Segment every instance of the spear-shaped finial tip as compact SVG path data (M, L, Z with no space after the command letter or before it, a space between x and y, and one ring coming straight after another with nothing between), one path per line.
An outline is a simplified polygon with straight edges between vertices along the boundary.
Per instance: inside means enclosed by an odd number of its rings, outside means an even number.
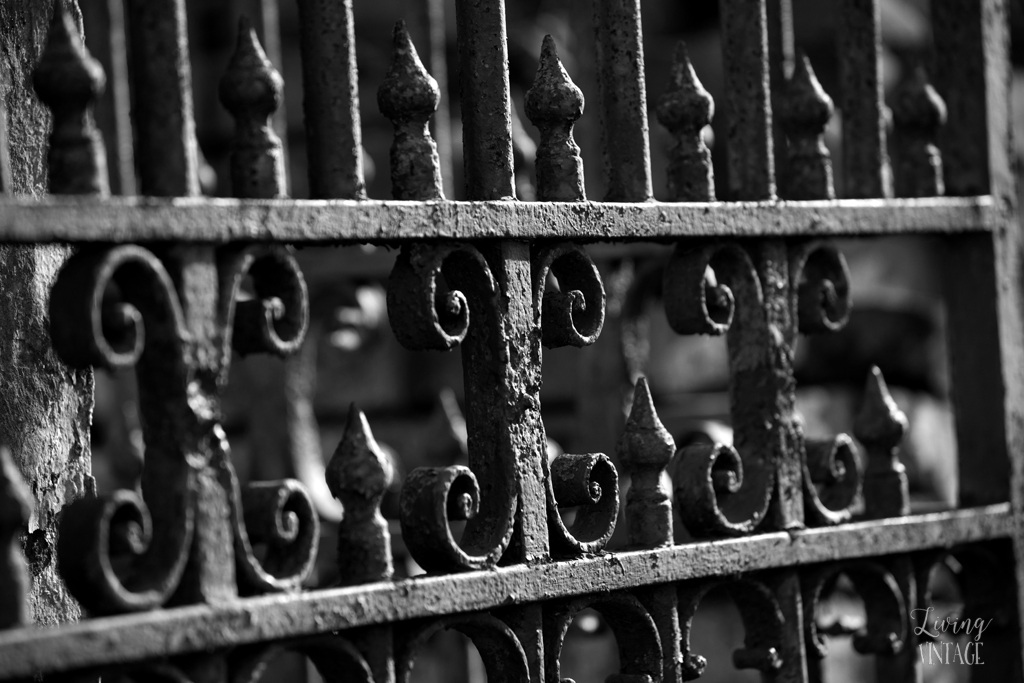
M572 81L558 57L556 45L551 35L546 35L543 41L538 67L534 82L525 97L525 107L527 116L531 122L539 127L548 122L575 121L583 114L584 98L582 92Z
M392 59L388 72L378 91L377 97L379 110L392 122L405 121L427 121L437 108L440 100L440 91L436 82L426 70L410 37L404 21L399 20L393 30L393 40Z
M239 20L236 48L226 71L220 82L219 91L221 101L236 119L250 116L259 119L265 119L277 109L281 100L283 89L283 80L266 55L258 39L256 32L247 16L242 15Z
M931 133L945 124L947 117L947 109L943 99L929 82L926 70L921 65L917 65L910 76L898 90L892 109L893 119L897 128L908 129L916 129Z
M680 130L699 130L710 123L714 115L714 101L698 78L690 60L685 41L678 41L675 48L669 85L658 101L656 112L659 122L671 131Z
M640 376L634 389L633 403L618 445L619 456L624 465L631 471L647 466L666 467L675 452L675 441L658 417L646 378Z
M44 50L33 72L33 86L42 101L53 110L71 105L84 108L102 93L105 83L105 76L101 65L89 53L63 0L56 0Z
M356 406L352 403L343 436L326 469L326 480L332 495L348 505L351 498L360 498L370 501L379 501L393 480L393 467L391 461L376 442L365 416Z
M808 134L821 134L834 112L833 101L820 84L806 54L801 51L796 60L793 75L786 83L780 109L780 121L784 129L791 134L805 130Z
M881 449L892 449L897 447L901 441L909 423L904 413L900 410L890 394L881 371L874 365L867 379L863 403L855 421L854 432L856 438L868 447L877 447Z

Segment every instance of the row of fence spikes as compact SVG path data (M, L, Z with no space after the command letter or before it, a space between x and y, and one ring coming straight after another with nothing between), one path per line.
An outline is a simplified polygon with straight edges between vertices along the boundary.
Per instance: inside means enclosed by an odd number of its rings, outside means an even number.
M56 3L46 46L33 75L35 90L55 116L48 158L51 194L108 194L105 151L91 112L105 84L102 66L91 57L63 3ZM284 197L284 161L281 142L267 121L281 103L283 81L267 58L249 21L241 18L237 47L220 86L220 99L237 121L232 148L231 171L234 196L242 198ZM392 65L378 92L379 109L396 127L390 158L393 197L402 200L444 199L437 148L427 126L441 99L437 84L424 67L402 21L394 28ZM538 200L545 201L585 201L583 163L571 131L584 110L584 96L563 68L551 35L544 38L535 82L526 95L526 115L541 133L536 162ZM669 152L668 185L670 201L714 202L715 194L711 156L701 133L714 117L714 102L697 77L682 40L675 50L669 85L657 103L657 117L675 139ZM785 200L835 199L830 155L822 139L835 108L821 86L806 56L801 54L778 102L778 118L787 138L786 176L780 189ZM896 194L908 197L943 195L942 157L934 142L946 118L945 104L927 79L924 69L919 66L895 96L893 108Z

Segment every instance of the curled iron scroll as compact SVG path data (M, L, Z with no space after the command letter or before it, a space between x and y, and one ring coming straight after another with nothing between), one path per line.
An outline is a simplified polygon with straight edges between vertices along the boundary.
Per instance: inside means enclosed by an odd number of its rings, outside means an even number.
M469 331L472 315L487 316L489 301L498 294L498 287L484 258L475 248L451 244L429 245L414 244L403 247L391 272L387 292L387 303L390 323L398 341L411 350L449 350L460 344Z
M638 599L627 593L583 596L564 602L545 605L544 624L545 680L562 682L559 659L566 634L577 614L584 609L592 608L601 614L613 631L619 649L620 673L624 680L637 680L660 681L662 677L662 645L658 629L651 615Z
M445 617L441 619L413 622L403 626L395 635L395 641L399 644L396 661L397 683L409 683L417 652L434 634L443 629L453 629L468 637L477 649L486 668L487 682L492 683L525 683L530 680L529 667L524 649L514 631L504 622L492 615L484 613L471 614Z
M286 249L279 247L250 246L243 248L225 248L218 253L218 269L221 280L223 316L228 343L241 355L259 352L285 356L296 352L301 345L309 324L309 308L307 287L301 272L293 257ZM247 276L252 280L254 298L242 298L242 285Z
M231 653L228 659L228 680L232 683L258 683L270 662L285 651L299 652L311 661L325 683L375 683L372 672L362 653L346 639L335 634L268 643L259 643L238 648Z
M547 478L550 483L548 493L548 520L552 554L561 557L575 557L598 552L603 549L613 534L619 509L618 475L613 463L604 453L588 454L561 454L552 461ZM567 528L558 511L558 507L569 507L578 506L574 522Z
M181 308L171 279L160 260L147 249L132 245L110 247L86 247L71 257L61 270L50 296L50 335L59 356L73 367L127 367L137 364L140 378L149 377L145 386L168 405L147 429L158 434L195 427L197 419L188 402L191 374L183 355L187 338ZM102 498L84 498L73 502L62 514L58 552L60 572L72 594L92 613L106 614L150 609L162 605L176 589L184 569L195 526L189 491L194 490L194 471L189 465L187 447L171 439L159 439L148 452L142 487L143 496L124 490Z
M842 434L830 439L805 439L806 455L803 480L806 521L811 526L835 525L849 520L861 486L861 469L855 445L849 436Z
M233 468L222 466L218 468L221 486L229 493L235 544L235 554L240 587L247 592L261 592L298 590L314 567L320 536L319 519L308 490L297 480L252 483L241 489ZM219 425L214 428L215 435L219 440L217 457L220 464L229 462L229 447L223 430ZM253 550L255 544L263 545L267 548L261 560Z
M665 271L664 298L669 324L680 334L728 335L732 374L744 372L752 354L761 353L770 346L767 337L770 333L764 316L762 288L754 265L746 251L732 243L704 243L689 247L678 245ZM679 453L674 475L676 499L684 525L695 537L736 536L751 533L762 521L768 510L774 489L773 474L770 463L746 462L733 447L722 444L694 444Z
M733 664L738 669L755 669L767 673L777 671L784 665L781 656L783 649L782 637L784 618L775 595L765 584L753 579L746 578L729 581L725 580L714 580L696 584L682 584L679 589L679 621L681 634L682 680L693 680L699 678L704 672L707 662L704 657L693 652L690 641L694 617L701 602L711 590L723 588L733 600L740 613L745 631L744 647L733 652Z
M470 462L473 467L421 468L410 473L403 484L400 502L400 518L407 547L415 560L428 571L448 571L485 568L496 564L511 541L517 507L516 465L508 444L501 441L506 435L483 436L490 430L479 422L487 416L486 411L473 411L469 431ZM398 340L412 350L447 350L463 343L463 367L466 386L487 387L507 381L502 364L508 362L509 344L500 315L502 307L498 285L484 256L473 246L447 244L435 245L405 245L392 270L387 293L389 319ZM455 541L449 522L467 521L461 540ZM489 494L482 498L478 475Z
M800 331L807 334L839 331L847 323L851 309L850 274L844 256L833 244L813 240L792 250L790 257L790 276L792 291L797 292L797 309Z
M804 594L805 626L808 651L810 655L820 659L825 657L828 650L824 635L820 631L817 621L817 611L825 586L830 583L840 574L847 575L865 604L867 619L865 627L854 634L853 643L854 649L861 654L892 655L899 654L907 643L909 624L904 597L894 576L882 565L876 562L859 561L825 566L814 569L802 578Z
M601 333L605 314L605 291L599 272L587 253L581 246L567 243L535 249L532 258L532 275L534 290L534 306L541 323L542 343L550 349L569 345L579 347L593 344ZM557 279L558 291L547 291L549 273Z

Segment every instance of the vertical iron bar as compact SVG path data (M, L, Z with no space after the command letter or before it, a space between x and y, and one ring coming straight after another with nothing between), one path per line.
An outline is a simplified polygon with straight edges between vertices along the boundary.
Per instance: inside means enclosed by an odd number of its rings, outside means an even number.
M640 0L593 0L596 35L595 46L603 133L605 170L607 186L605 201L643 202L653 198L651 171Z
M159 196L195 196L200 193L184 0L129 0L130 39L133 53L133 84L136 118L140 189L143 194ZM236 597L234 542L228 496L219 481L218 444L208 442L198 454L192 494L195 498L195 536L185 573L172 602L177 604L225 602ZM213 247L176 245L167 249L161 257L175 281L187 330L191 333L191 348L182 350L196 360L195 400L217 407L216 385L221 363L218 326L218 275ZM161 384L165 378L138 370L142 421L160 425L163 410ZM216 677L222 664L217 658L196 660L196 680ZM152 478L143 477L143 489L166 486L156 469L145 468Z
M723 53L727 114L730 118L727 140L729 188L734 200L773 200L776 194L773 148L773 139L766 0L719 0L722 15Z
M361 133L352 0L298 0L303 70L304 108L307 141L310 196L317 199L335 198L362 199L366 197L363 173Z
M773 115L773 140L775 164L775 174L777 178L784 178L787 171L785 162L787 146L786 137L776 116L780 110L779 102L787 81L793 73L795 61L795 47L792 8L792 0L768 0L767 4L769 73Z
M437 145L442 184L446 196L455 197L454 190L452 137L448 87L447 47L447 36L445 18L445 0L414 0L414 19L410 24L410 31L413 35L413 42L423 48L421 55L426 65L427 70L434 79L440 92L440 99L432 121L433 138Z
M840 106L842 114L843 136L843 196L851 198L892 197L892 175L886 145L886 123L881 58L880 0L841 0L841 27L839 39L839 54L841 81Z
M940 138L948 194L992 194L997 206L1005 209L1003 226L986 235L950 241L949 271L958 277L948 278L947 303L951 333L949 348L959 456L960 505L976 505L1009 499L1018 521L1024 511L1024 357L1022 340L1024 301L1021 286L1024 276L1014 182L1011 165L1009 1L1005 0L933 0L932 7L936 73L943 74L936 84L949 109L946 133ZM1018 523L1014 540L1018 616L1024 609L1024 536ZM1020 641L1016 646L991 652L992 661L1010 660L1018 678L1022 669ZM974 673L986 680L997 680L1001 666Z
M185 0L128 0L129 31L132 54L134 105L137 149L139 161L139 193L151 196L198 196L200 192L188 44L186 29Z
M460 64L465 178L468 200L512 199L516 198L513 165L511 107L504 0L457 0L456 7Z
M101 2L83 2L82 7L86 40L91 52L101 64L107 77L105 92L96 105L96 122L103 134L108 162L110 190L112 194L130 196L136 193L135 166L130 111L131 107L127 55L126 32L123 0L105 0Z

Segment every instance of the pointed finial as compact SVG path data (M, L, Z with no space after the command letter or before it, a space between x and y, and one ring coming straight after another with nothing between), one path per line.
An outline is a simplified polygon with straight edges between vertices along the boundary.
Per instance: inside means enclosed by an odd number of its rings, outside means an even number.
M105 78L101 64L90 55L65 5L65 0L54 0L54 11L47 38L46 46L33 73L34 88L41 101L48 106L54 116L48 155L49 186L51 194L98 194L105 197L109 192L105 149L92 117L92 107L104 88Z
M659 122L674 135L675 141L670 153L668 176L669 192L673 201L715 201L713 172L710 151L704 142L702 131L711 121L714 115L714 101L699 80L691 63L684 40L679 41L675 49L669 86L658 101L656 112Z
M665 470L675 452L674 440L657 415L646 378L640 377L635 386L633 404L617 449L620 462L632 478L627 498L626 515L629 543L631 548L649 548L671 544L673 540L672 505L672 487Z
M895 180L897 196L904 197L940 196L944 194L944 183L941 153L934 143L939 130L946 122L947 112L944 100L930 84L925 69L919 65L899 89L894 99L892 110L895 131L894 138L896 162Z
M780 124L787 137L787 172L782 181L782 196L788 200L835 199L830 154L823 140L824 131L834 112L833 101L821 86L806 55L801 52L796 61L793 74L787 81L779 103Z
M379 110L395 125L395 135L391 150L391 175L393 197L399 200L420 200L443 199L439 159L436 145L426 125L440 103L440 91L436 82L425 69L407 31L404 21L398 21L394 27L392 60L386 77L378 90L377 98Z
M907 418L892 398L879 368L873 367L866 383L864 400L854 426L854 435L865 447L868 453L868 462L865 470L863 487L866 517L875 519L909 514L909 497L908 482L904 466L898 460L898 449L908 425Z
M26 625L30 622L29 607L27 598L30 584L27 564L23 555L20 533L28 523L33 509L33 499L7 447L0 447L0 546L6 549L0 556L0 630Z
M353 403L350 409L343 436L326 469L326 480L332 494L342 502L344 511L338 532L338 564L343 586L389 579L393 572L388 525L380 513L381 501L393 478L393 464L374 439L365 416Z
M235 132L231 155L231 172L233 195L240 198L275 198L284 196L284 162L281 141L272 129L269 119L278 108L282 100L283 80L266 55L248 18L243 15L239 21L237 45L226 72L219 83L220 101L235 119Z
M543 41L538 68L533 84L524 97L527 118L540 130L541 139L536 156L537 196L540 201L581 201L585 199L583 164L578 146L573 139L573 126L583 113L584 99L582 92L572 81L558 57L555 41L547 34Z

